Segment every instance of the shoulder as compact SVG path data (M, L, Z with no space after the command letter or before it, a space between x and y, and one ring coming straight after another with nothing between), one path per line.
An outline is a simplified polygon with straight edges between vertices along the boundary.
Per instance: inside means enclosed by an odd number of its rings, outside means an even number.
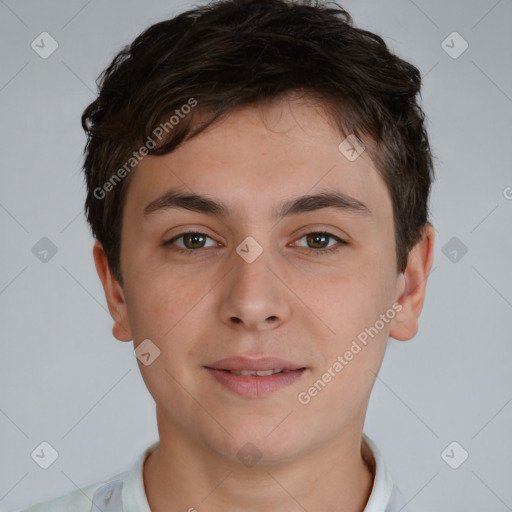
M158 439L138 455L132 467L109 478L76 490L55 499L35 504L19 512L122 512L124 504L139 512L151 512L146 498L143 480L143 466L146 458L159 444Z
M106 510L104 506L108 504L113 505L117 502L122 503L121 493L124 480L128 472L124 472L110 478L87 486L51 500L35 504L19 512L91 512L111 510L117 510L108 508Z
M392 493L387 507L385 512L407 512L404 501L403 497L399 489L394 485L393 486Z

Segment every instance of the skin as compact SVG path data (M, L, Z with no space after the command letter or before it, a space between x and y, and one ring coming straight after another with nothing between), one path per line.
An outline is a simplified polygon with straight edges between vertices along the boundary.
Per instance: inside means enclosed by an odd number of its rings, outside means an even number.
M139 165L128 190L123 217L121 260L124 288L114 279L100 242L94 243L94 258L114 323L113 335L121 341L134 340L134 346L149 338L161 353L148 367L138 362L144 380L156 403L160 445L145 461L144 484L152 512L183 510L218 511L364 511L374 480L361 455L361 436L370 393L386 349L388 336L404 341L415 336L433 256L434 229L427 223L421 241L412 249L405 273L397 274L391 199L367 152L350 162L337 148L343 138L313 103L287 100L262 109L249 107L237 111L166 156L147 156ZM261 398L240 397L223 387L202 366L236 354L251 357L273 355L308 367L297 383ZM296 214L276 222L270 213L281 201L321 190L337 189L365 203L371 212L370 216L329 208ZM319 379L365 328L371 326L397 302L403 309L305 406L296 397ZM144 207L170 188L223 200L232 212L225 218L183 209L166 209L144 217ZM263 254L249 264L234 250L249 235L263 247ZM250 469L241 463L236 452L249 441L261 451L262 459ZM192 255L177 253L165 241L192 229L211 237L197 240L178 238L174 247L187 248ZM337 245L336 238L309 240L305 235L312 232L328 233L349 242L328 255L320 251Z

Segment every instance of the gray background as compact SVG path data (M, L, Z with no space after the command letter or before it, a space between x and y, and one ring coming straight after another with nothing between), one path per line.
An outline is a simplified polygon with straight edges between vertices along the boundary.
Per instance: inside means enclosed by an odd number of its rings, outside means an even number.
M92 239L81 212L85 192L80 171L84 138L79 119L84 108L95 96L95 79L118 50L151 24L190 8L193 3L165 1L20 1L0 1L1 66L0 71L0 225L2 232L0 283L1 344L0 371L0 511L10 511L59 496L127 469L141 451L158 438L153 404L139 372L131 343L120 343L111 336L112 323L92 260ZM426 112L437 173L431 204L437 235L435 257L417 337L405 344L392 339L370 401L365 431L377 444L411 511L512 511L512 409L511 344L512 282L511 262L512 176L510 158L512 124L512 1L508 0L436 1L414 0L352 0L343 2L359 26L379 33L396 53L414 63L424 75L423 107ZM44 440L56 448L60 458L45 471L29 455ZM48 31L60 46L48 59L42 59L30 46L42 31ZM454 440L470 455L458 469L452 469L440 455ZM457 59L447 54L441 43L455 30L470 44ZM44 236L57 246L57 253L42 263L31 249ZM461 459L461 447L449 452L451 464ZM447 39L452 52L460 50L462 41Z

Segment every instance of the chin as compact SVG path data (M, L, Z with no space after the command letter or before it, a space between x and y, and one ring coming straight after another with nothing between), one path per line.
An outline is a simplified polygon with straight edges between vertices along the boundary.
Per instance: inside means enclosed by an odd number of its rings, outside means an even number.
M251 468L255 463L260 467L264 465L270 466L293 460L298 454L297 447L302 446L303 442L297 437L297 430L284 429L280 430L279 423L282 419L276 420L276 418L268 419L259 423L249 417L247 421L225 426L232 437L226 433L222 441L211 446L216 452L233 462L243 464Z

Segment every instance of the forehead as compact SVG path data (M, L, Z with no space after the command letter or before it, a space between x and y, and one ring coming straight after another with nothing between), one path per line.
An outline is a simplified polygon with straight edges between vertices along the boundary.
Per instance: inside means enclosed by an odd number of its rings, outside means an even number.
M271 215L275 210L275 205L293 197L331 189L339 191L366 204L374 216L385 220L392 210L387 188L366 151L351 161L339 147L344 138L327 118L319 106L311 102L282 101L264 107L248 107L236 110L197 136L183 143L172 152L162 156L145 156L133 174L124 209L135 210L141 215L148 204L167 190L171 189L218 198L228 206L232 215Z

